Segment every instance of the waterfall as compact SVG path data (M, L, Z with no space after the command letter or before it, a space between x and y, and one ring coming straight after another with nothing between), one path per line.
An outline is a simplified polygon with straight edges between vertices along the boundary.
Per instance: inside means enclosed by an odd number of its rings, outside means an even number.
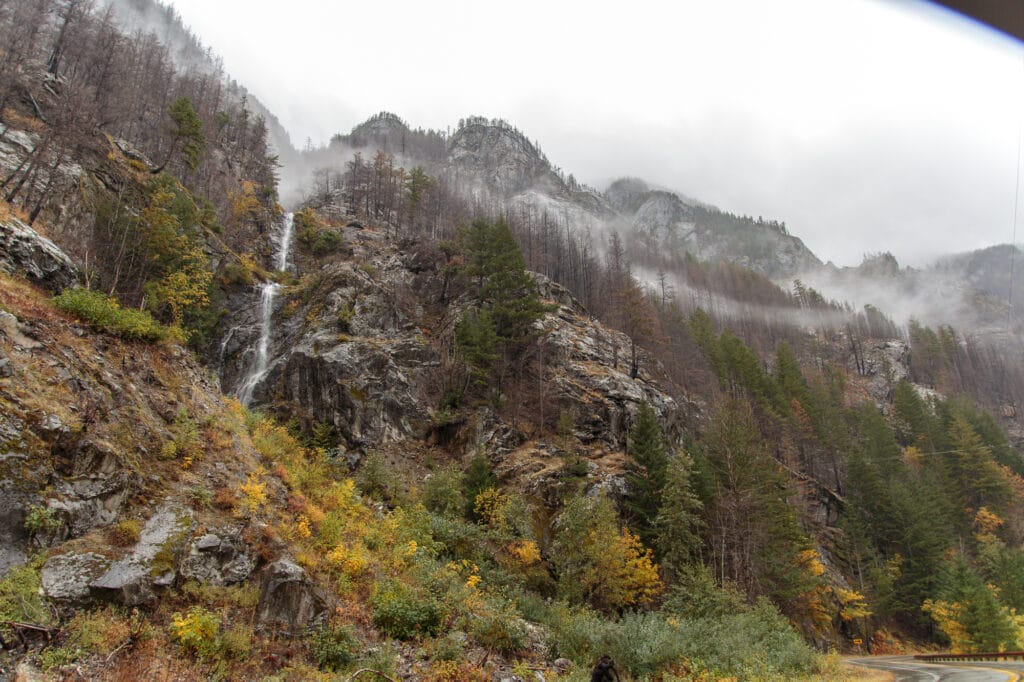
M274 299L281 286L274 282L264 282L260 287L260 306L259 310L260 334L256 347L254 362L236 391L238 399L245 405L249 405L256 387L262 382L269 368L269 349L272 331ZM287 213L278 239L278 248L274 258L274 263L278 270L286 270L288 266L288 259L293 229L293 214Z

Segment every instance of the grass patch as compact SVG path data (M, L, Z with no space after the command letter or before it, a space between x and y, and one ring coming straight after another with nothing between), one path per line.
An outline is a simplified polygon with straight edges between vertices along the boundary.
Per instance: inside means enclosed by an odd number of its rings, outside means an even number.
M117 300L101 292L78 288L66 290L54 298L55 305L61 310L76 316L85 321L95 328L129 340L153 342L161 341L175 336L171 329L159 323L146 311L123 308Z
M12 621L25 622L43 626L50 626L56 623L55 617L42 594L40 572L46 556L40 555L28 563L10 569L0 582L0 621Z

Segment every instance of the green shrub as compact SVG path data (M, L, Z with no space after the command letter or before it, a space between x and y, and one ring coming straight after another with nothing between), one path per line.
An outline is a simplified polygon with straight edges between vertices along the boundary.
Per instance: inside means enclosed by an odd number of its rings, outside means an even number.
M424 483L423 492L423 504L429 510L435 513L448 516L460 516L465 509L466 501L463 493L464 475L454 463L434 472Z
M39 653L38 659L40 666L44 672L48 672L56 668L60 668L78 661L82 656L84 652L79 648L74 646L66 646L62 647L49 647Z
M346 304L338 310L336 318L339 331L347 335L351 330L351 323L355 316L355 309L352 304Z
M336 672L353 661L357 652L362 648L350 627L346 626L324 628L315 633L310 642L311 653L319 668L324 671Z
M609 654L621 669L627 670L636 677L653 675L680 661L686 654L687 635L681 624L670 620L658 613L638 612L625 614L618 622L609 624L604 630L600 648Z
M433 514L430 520L430 532L433 538L443 545L445 555L451 558L460 560L464 559L479 564L488 561L492 556L486 541L486 532L484 528L477 524L469 522L454 516L445 516Z
M582 666L589 665L600 654L609 654L621 670L639 678L655 675L684 659L691 661L695 668L717 676L737 677L741 679L790 678L812 672L815 655L776 607L764 599L752 608L742 605L729 613L715 612L711 616L699 618L681 618L668 611L627 613L617 621L604 620L588 608L553 607L548 617L550 654L567 658Z
M387 502L393 502L399 497L400 478L379 452L370 451L362 462L356 478L356 483L361 494L371 498Z
M322 256L337 252L344 246L344 239L341 233L330 229L323 229L316 237L311 246L312 253L316 256Z
M685 655L686 632L678 622L666 619L662 614L649 612L627 613L617 622L605 620L589 609L571 609L563 607L557 609L549 643L553 655L568 658L581 666L587 666L598 656L604 654L611 656L621 671L625 671L636 677L650 676L680 661Z
M344 238L342 233L325 225L313 208L306 208L294 214L294 223L296 234L300 242L311 249L312 253L316 256L322 256L339 251L344 245Z
M33 537L39 536L48 537L56 533L62 525L59 517L55 511L45 506L32 506L26 514L24 522L25 527Z
M686 633L684 650L687 656L707 669L718 674L750 678L794 675L810 673L814 662L814 653L772 603L762 600L752 609L718 618L709 618L682 622Z
M422 588L409 586L396 580L378 584L372 599L374 624L387 635L399 639L409 639L417 637L436 635L441 625L443 613L439 600Z
M762 599L753 607L748 606L739 592L730 587L720 588L706 569L697 568L682 575L666 602L663 612L670 622L680 622L681 653L693 662L696 668L718 675L746 678L767 678L790 677L810 672L815 662L815 655L788 621L770 601Z
M170 329L160 324L146 311L123 308L116 299L100 292L77 288L66 290L54 298L55 305L61 310L77 316L97 329L131 340L138 340L154 342L166 339L172 335Z
M225 659L241 661L247 659L252 654L252 633L241 624L236 624L222 635L218 644L218 648L221 654Z
M719 586L715 578L709 569L703 566L694 566L684 570L677 576L676 583L670 590L664 605L664 610L682 618L691 619L720 618L749 610L744 595L732 585Z
M464 659L467 645L467 640L464 633L447 633L446 635L430 640L424 643L423 648L425 652L432 661L459 661Z
M600 643L603 638L603 632L608 623L600 618L596 613L585 607L573 608L562 605L552 609L548 644L552 658L563 657L573 661L579 665L585 665L599 654Z
M481 647L507 655L524 649L528 643L527 633L525 623L511 603L493 600L482 609L468 616L467 631Z
M173 614L170 629L171 638L187 651L205 659L213 657L218 653L219 641L220 618L214 613L201 606L193 606L184 617L178 612Z
M379 646L368 649L363 657L361 657L356 665L360 668L365 668L379 672L388 677L396 677L396 659L398 655L397 647L389 641Z
M204 509L209 507L213 500L213 494L210 489L202 485L195 485L188 489L188 497L191 504L195 509Z
M254 270L246 264L241 263L231 263L225 266L221 275L222 282L227 285L235 285L252 286L255 282Z

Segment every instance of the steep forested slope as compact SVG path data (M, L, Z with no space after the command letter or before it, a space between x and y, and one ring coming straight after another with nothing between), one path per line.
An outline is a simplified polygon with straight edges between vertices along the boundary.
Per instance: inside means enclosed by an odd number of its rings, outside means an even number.
M0 616L5 675L17 665L95 677L316 677L371 668L391 677L484 680L541 670L549 679L578 679L605 652L630 676L684 679L840 674L811 648L896 647L899 639L969 650L1019 647L1024 563L1019 355L948 327L901 326L870 305L856 311L803 283L774 283L821 264L781 222L736 216L632 179L597 192L551 164L533 141L506 122L470 116L452 134L414 129L392 114L377 115L324 147L284 155L313 169L285 219L266 125L172 15L143 1L126 4L137 23L77 0L0 4L3 201L0 212L0 508ZM942 266L996 291L979 255ZM176 47L136 29L154 9ZM910 278L883 258L867 276Z

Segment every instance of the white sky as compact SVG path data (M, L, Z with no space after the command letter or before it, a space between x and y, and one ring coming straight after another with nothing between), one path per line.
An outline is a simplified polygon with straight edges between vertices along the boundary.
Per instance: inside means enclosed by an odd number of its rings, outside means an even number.
M399 114L414 127L454 128L459 118L473 114L506 118L539 143L553 163L600 189L616 177L632 174L734 212L780 219L824 260L857 265L864 253L891 250L902 263L917 264L935 255L1011 241L1019 141L1024 116L1024 47L1018 42L915 0L841 0L591 1L520 0L514 3L464 0L334 2L322 0L171 0L189 27L224 60L226 70L275 112L300 148L308 137L318 144L383 109ZM1024 206L1018 218L1018 241L1024 240Z

